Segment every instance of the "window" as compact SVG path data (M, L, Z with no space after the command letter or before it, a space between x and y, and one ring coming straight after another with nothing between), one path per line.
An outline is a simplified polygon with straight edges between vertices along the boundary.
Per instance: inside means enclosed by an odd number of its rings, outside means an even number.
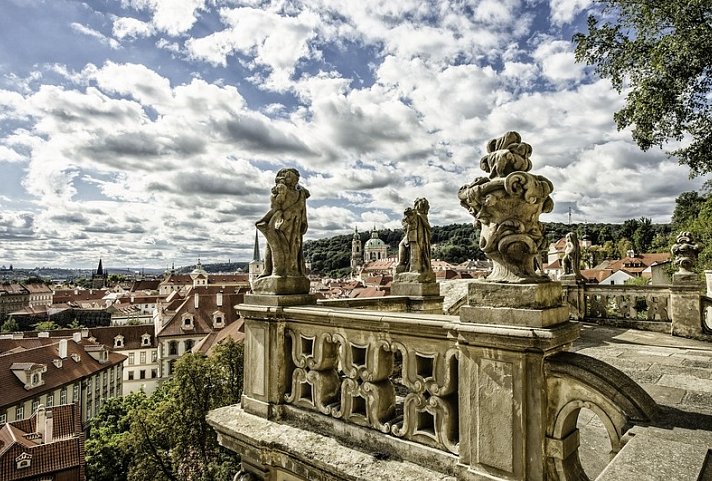
M153 350L151 353L151 362L155 363L156 362L157 362L158 355L157 350Z
M39 384L40 377L39 373L33 373L31 376L31 385L34 386L38 384Z
M80 387L78 383L74 385L73 390L73 402L78 402L79 396Z
M67 404L67 391L66 387L65 387L61 389L60 394L60 404Z
M168 374L170 375L173 373L175 360L170 360L168 364Z
M114 338L114 348L120 348L124 347L124 337L120 335Z
M176 341L170 341L169 344L169 355L177 355L178 353L178 342Z
M87 404L87 418L91 418L92 414L93 405L92 401L88 401Z
M156 368L152 368L151 371L151 377L152 379L157 377L158 375L158 370Z
M140 370L139 377L141 379L146 379L146 370Z
M19 469L29 468L31 465L31 461L32 455L26 452L21 453L17 458L15 458L16 463L16 467L19 471Z
M32 401L32 413L35 413L37 410L39 406L39 400L36 399Z
M135 353L131 352L128 357L128 363L129 365L133 365L135 361Z
M6 413L2 412L4 413L0 414L0 424L5 424L7 420L7 416Z
M146 362L146 352L144 351L143 350L140 354L140 364L145 364Z
M150 335L144 335L142 338L142 346L149 346L150 344Z
M134 372L133 370L129 370L128 373L128 380L133 380L134 378Z
M15 420L20 420L24 419L24 404L16 407Z
M185 347L184 351L187 352L188 352L192 349L194 345L194 341L191 339L189 339L184 341L184 345Z
M48 407L52 407L54 404L54 393L51 393L47 395L46 402L46 406Z

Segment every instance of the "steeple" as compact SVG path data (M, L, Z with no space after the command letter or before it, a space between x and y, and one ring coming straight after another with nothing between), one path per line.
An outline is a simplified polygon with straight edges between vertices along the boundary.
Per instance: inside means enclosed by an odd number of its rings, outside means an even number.
M255 239L253 257L253 261L260 261L259 242L257 229L255 232Z
M102 276L104 273L102 265L102 259L100 258L98 265L98 267L96 273L98 276Z

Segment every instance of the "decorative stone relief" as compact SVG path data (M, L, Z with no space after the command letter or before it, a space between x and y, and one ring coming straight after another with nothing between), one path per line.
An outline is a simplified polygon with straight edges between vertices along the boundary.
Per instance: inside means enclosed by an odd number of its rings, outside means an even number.
M486 280L494 282L517 283L548 282L550 278L535 273L535 258L544 247L545 239L539 217L541 213L550 212L553 208L553 202L550 196L554 185L545 177L528 173L532 166L530 159L532 149L530 145L521 141L521 136L516 132L507 132L501 137L491 140L487 146L487 153L481 160L480 166L490 177L479 177L469 184L462 186L458 194L462 206L474 216L476 226L481 230L480 247L493 262L494 268Z
M668 305L669 294L653 295L642 295L638 293L622 293L611 292L607 293L586 294L585 299L588 318L641 320L669 322Z
M695 242L691 232L680 232L676 239L676 243L672 246L671 251L674 257L674 264L678 267L678 271L673 275L673 280L696 280L696 274L691 271L697 260L698 253L701 249L699 245Z
M325 414L331 414L331 404L338 399L340 380L336 368L338 360L337 345L332 340L331 334L323 334L319 336L307 336L288 330L287 334L291 339L292 350L291 348L292 361L295 366L292 376L291 392L285 396L285 401L305 407L312 407Z
M299 185L300 174L296 169L289 168L278 171L270 198L270 210L256 224L257 229L264 235L267 241L264 269L261 275L252 282L253 292L265 294L304 294L309 292L309 281L306 275L306 268L302 250L303 236L307 232L306 200L310 195L309 191Z

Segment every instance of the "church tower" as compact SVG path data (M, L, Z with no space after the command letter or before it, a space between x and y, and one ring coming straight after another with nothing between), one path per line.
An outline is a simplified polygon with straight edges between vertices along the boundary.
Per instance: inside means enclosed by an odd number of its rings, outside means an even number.
M358 273L358 269L363 263L363 255L362 244L360 236L356 227L353 237L352 242L351 264L350 262L352 277L356 277Z
M253 258L248 267L249 277L250 284L254 280L261 275L264 267L264 262L260 259L259 244L259 239L257 229L255 232L255 238L253 254Z
M102 259L100 258L96 272L92 274L91 280L91 284L92 288L99 289L106 287L107 282L108 278L108 272L103 269Z

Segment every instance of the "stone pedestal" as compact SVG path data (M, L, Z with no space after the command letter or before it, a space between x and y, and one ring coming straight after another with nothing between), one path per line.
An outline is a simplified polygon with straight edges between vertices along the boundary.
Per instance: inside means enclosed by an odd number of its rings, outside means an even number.
M468 305L461 308L460 313L461 322L503 325L522 327L550 327L566 322L569 318L569 310L567 306L562 305L562 288L560 283L552 282L529 284L514 284L492 283L482 281L469 284Z
M287 295L309 293L310 283L308 278L304 276L273 276L259 277L252 282L252 286L253 292L260 294Z
M697 281L693 283L674 284L670 296L670 302L671 334L678 336L694 338L702 338L703 334L702 321L701 290Z
M391 286L391 295L398 296L414 296L418 297L431 296L440 296L440 291L439 286L436 282L428 283L406 282L398 282L394 281Z
M571 319L579 321L585 319L585 280L578 278L566 279L562 275L561 282L564 292L564 302L568 305Z
M247 304L267 306L286 306L309 305L317 303L314 295L308 294L284 294L280 295L274 294L245 294L244 299L244 303Z
M704 273L705 273L706 283L706 293L708 297L712 297L712 270L705 270Z

